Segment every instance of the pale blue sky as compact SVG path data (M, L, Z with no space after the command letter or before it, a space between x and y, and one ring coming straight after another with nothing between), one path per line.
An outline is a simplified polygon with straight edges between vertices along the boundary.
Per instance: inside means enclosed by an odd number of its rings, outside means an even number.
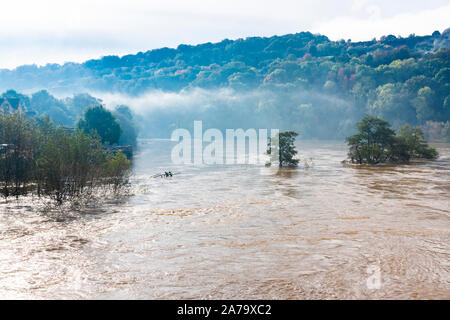
M180 43L191 44L220 41L226 38L233 39L250 36L267 36L306 31L325 34L332 39L368 40L387 34L407 36L412 33L429 34L435 30L442 31L449 27L450 5L448 0L409 1L405 0L278 0L274 1L258 0L153 0L149 1L137 0L118 1L108 0L16 0L12 1L2 1L0 25L0 68L11 68L24 64L62 63L66 61L81 61L109 54L120 55L162 47L175 47Z

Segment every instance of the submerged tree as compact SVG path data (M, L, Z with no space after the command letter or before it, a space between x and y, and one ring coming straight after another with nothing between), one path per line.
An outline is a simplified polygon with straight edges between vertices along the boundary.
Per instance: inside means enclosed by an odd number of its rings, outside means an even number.
M420 128L414 128L411 130L408 125L400 129L400 134L396 135L394 130L392 130L388 121L372 116L365 116L357 125L358 133L347 138L346 140L350 148L348 155L352 163L365 164L376 164L388 162L408 162L411 158L434 159L438 157L437 151L433 148L428 147L424 139L424 135Z
M34 178L34 174L36 169L36 164L35 160L38 153L39 133L32 123L26 119L23 113L17 112L18 113L6 114L0 113L0 143L1 147L0 154L0 182L4 182L1 188L2 195L6 197L11 196L18 196L25 193L28 186L27 182Z
M288 131L279 133L277 137L274 137L269 140L267 154L271 156L271 161L278 161L280 167L294 167L298 166L299 160L294 158L298 153L295 146L295 139L299 134L293 131Z
M66 200L78 199L82 196L91 194L95 191L111 187L116 193L127 183L130 170L130 161L120 152L108 155L98 137L86 134L80 130L74 131L55 126L47 116L39 119L27 119L20 113L7 114L0 113L0 191L4 197L24 195L36 192L38 196L45 195L55 200L60 204Z
M102 166L105 161L105 156L100 141L89 135L84 134L80 131L73 133L69 133L58 127L54 132L47 143L43 146L41 154L38 160L38 166L41 177L39 180L41 192L55 199L58 203L62 203L63 201L80 195L89 187L93 187L95 182L102 176Z
M399 129L398 137L403 140L408 150L409 155L413 159L436 159L439 155L436 149L432 147L429 147L425 139L423 130L419 127L410 128L408 124Z
M357 125L358 133L345 139L350 147L349 156L352 162L361 164L363 163L376 164L386 162L389 158L390 150L395 141L395 131L390 128L390 124L385 120L370 116L365 116Z

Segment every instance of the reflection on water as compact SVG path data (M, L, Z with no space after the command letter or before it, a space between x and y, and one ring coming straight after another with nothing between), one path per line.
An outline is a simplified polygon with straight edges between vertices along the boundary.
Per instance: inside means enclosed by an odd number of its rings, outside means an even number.
M271 175L261 166L186 167L170 165L170 142L152 140L146 142L136 160L133 196L108 202L101 208L92 208L79 212L70 212L71 220L43 213L38 204L28 199L0 203L0 298L206 298L279 299L404 298L409 299L450 298L450 211L449 207L450 181L450 145L437 145L442 156L437 162L398 166L362 167L343 166L340 162L347 156L344 143L328 142L300 142L300 157L315 160L311 168L287 169ZM378 266L381 272L381 288L369 289L366 284L369 266ZM179 174L170 179L152 178L156 174L168 170Z

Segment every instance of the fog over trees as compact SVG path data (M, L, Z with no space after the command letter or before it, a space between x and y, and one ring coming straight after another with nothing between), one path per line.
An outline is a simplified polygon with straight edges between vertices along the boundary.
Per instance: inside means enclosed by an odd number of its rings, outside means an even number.
M180 45L175 49L163 48L121 57L109 56L80 63L50 64L43 66L22 66L12 70L0 70L0 89L6 91L3 96L17 95L32 114L49 114L55 122L71 126L80 118L86 107L98 104L103 95L117 95L131 100L166 93L180 98L172 101L152 99L142 101L139 112L145 125L141 135L152 137L168 137L173 127L190 127L194 120L203 120L205 126L222 129L233 127L276 127L282 130L294 130L300 134L300 138L341 139L355 132L355 124L366 114L381 117L392 123L394 130L406 124L423 127L427 138L446 141L450 136L450 29L441 33L437 31L428 36L411 36L404 38L391 35L365 42L354 42L350 40L330 41L325 35L316 35L306 32L266 38L258 37L209 43L194 46ZM126 103L132 110L137 110L131 101Z

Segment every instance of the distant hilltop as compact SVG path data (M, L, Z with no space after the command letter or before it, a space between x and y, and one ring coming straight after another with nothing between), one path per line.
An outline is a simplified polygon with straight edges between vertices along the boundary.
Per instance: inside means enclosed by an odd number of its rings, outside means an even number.
M19 98L22 106L37 116L47 114L57 123L72 127L88 106L101 104L110 92L132 110L137 109L143 116L142 125L144 134L150 137L169 137L174 127L187 127L196 120L204 120L210 128L277 128L297 131L302 138L341 139L354 133L355 124L366 114L380 117L389 121L396 130L405 124L422 127L427 138L450 142L450 29L441 33L437 31L427 36L398 37L391 35L365 42L353 42L349 40L331 41L325 36L306 32L266 38L258 37L209 43L194 46L180 45L176 49L164 48L121 57L109 56L80 63L52 64L41 67L24 66L11 70L0 70L0 98ZM168 92L177 99L163 99L159 94ZM134 106L131 97L140 99L141 106ZM13 101L6 105L10 110L15 108Z
M396 60L417 59L429 54L435 54L441 49L448 48L450 44L450 30L446 29L442 34L438 30L427 36L418 36L412 35L406 38L390 35L364 42L353 42L349 40L331 41L324 35L317 35L307 32L269 37L252 37L234 40L224 40L218 43L206 43L198 45L179 45L176 49L164 48L122 56L107 56L82 63L50 64L40 67L33 65L20 66L13 70L0 69L0 90L14 89L27 92L48 89L54 92L82 92L88 90L121 92L135 95L153 89L176 91L193 87L213 88L218 87L227 87L248 89L275 82L294 83L298 81L312 82L307 77L321 77L321 74L303 74L292 65L307 61L312 61L318 64L326 63L339 65L349 63L365 65L375 68L381 65L387 65Z

